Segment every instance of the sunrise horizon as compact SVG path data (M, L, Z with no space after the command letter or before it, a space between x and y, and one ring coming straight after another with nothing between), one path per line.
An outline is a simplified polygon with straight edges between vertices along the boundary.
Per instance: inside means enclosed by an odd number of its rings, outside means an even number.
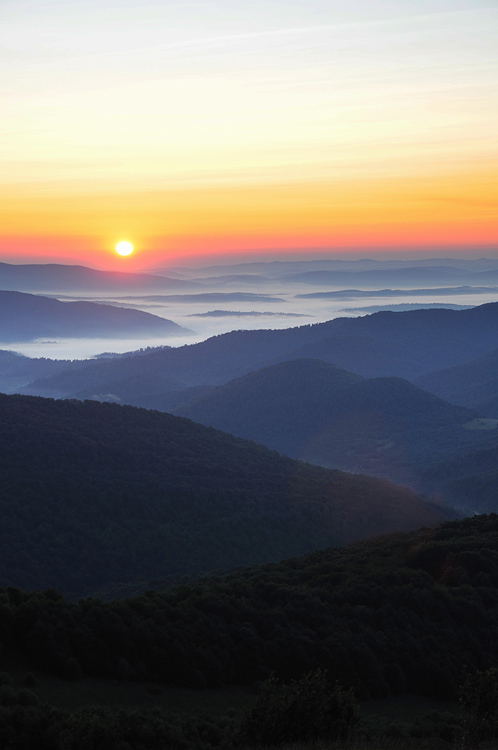
M322 261L326 260L349 261L374 260L380 263L384 261L401 261L407 264L411 261L415 263L431 260L498 260L498 248L495 244L474 246L446 245L441 244L437 246L396 248L383 246L341 247L336 248L318 247L302 248L241 248L233 251L219 252L214 251L170 253L155 251L147 261L143 256L148 255L147 251L134 251L133 255L138 255L143 257L121 256L114 257L117 252L107 251L93 255L89 253L53 254L46 252L36 254L28 252L24 253L0 253L0 263L11 265L60 265L85 267L94 270L121 273L152 273L182 267L194 269L211 266L236 266L250 263L298 261Z
M496 149L498 106L495 41L498 28L498 9L488 2L422 0L416 8L404 0L394 6L369 0L351 6L341 0L288 7L277 1L248 8L240 3L198 4L194 15L187 6L111 2L104 10L96 0L69 6L50 0L41 14L33 0L24 0L3 9L0 37L4 50L6 78L0 193L0 260L7 262L58 262L125 271L212 257L309 252L317 253L440 252L475 252L474 248L495 248L498 240L498 155ZM131 255L119 257L115 247L120 240L133 244Z

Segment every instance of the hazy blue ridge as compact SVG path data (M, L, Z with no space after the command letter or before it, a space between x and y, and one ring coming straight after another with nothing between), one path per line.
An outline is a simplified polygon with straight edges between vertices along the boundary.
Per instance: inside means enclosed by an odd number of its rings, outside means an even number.
M453 403L477 409L481 413L489 417L498 418L498 349L465 364L423 375L418 381L421 386Z
M404 380L394 377L365 379L319 360L295 360L263 369L249 374L187 400L172 409L176 413L236 435L257 441L291 456L329 467L384 477L408 484L420 490L425 489L423 477L427 467L471 450L498 444L498 429L473 430L465 427L478 417L478 412L451 404Z
M0 289L13 291L28 292L61 292L66 293L70 291L146 291L176 289L193 289L199 286L193 282L149 274L135 274L131 273L102 271L82 266L59 264L14 264L0 263Z
M102 337L123 338L142 335L169 336L184 335L188 330L171 321L142 311L83 301L75 302L63 302L42 296L11 291L0 291L0 341L5 342L15 342L30 341L45 337Z
M367 377L398 376L412 380L426 373L445 367L461 364L498 348L498 302L465 310L430 309L401 312L381 312L359 318L339 318L323 323L279 330L235 331L210 338L200 343L156 352L137 358L129 357L127 363L128 373L158 375L157 395L172 389L168 386L161 387L161 377L166 384L174 380L186 387L219 384L277 362L301 358L321 359ZM35 395L60 395L71 396L112 392L111 385L122 377L122 363L112 362L104 369L96 369L99 363L88 364L83 373L78 365L73 379L71 371L32 383L25 392ZM122 401L134 396L128 389L126 394L115 393Z

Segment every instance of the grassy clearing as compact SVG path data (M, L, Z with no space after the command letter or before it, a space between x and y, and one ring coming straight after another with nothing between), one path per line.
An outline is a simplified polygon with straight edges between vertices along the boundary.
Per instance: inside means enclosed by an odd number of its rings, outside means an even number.
M220 689L198 690L148 683L86 678L73 681L53 676L19 663L18 656L11 660L4 654L0 664L0 669L10 673L14 687L24 687L27 672L34 675L37 684L29 687L40 700L65 710L74 711L88 705L99 705L116 708L121 707L146 707L157 706L177 712L215 715L219 716L228 712L232 715L237 715L251 706L256 697L256 691L246 687L233 687ZM456 713L459 705L455 702L443 702L413 695L407 695L360 703L360 712L363 719L378 718L387 722L411 722L432 711Z
M410 722L431 712L436 711L443 713L449 712L456 715L458 711L458 701L440 701L416 695L405 695L403 696L394 696L380 700L366 702L360 705L361 711L361 715L365 717L372 716L378 716L393 721Z
M35 676L35 684L28 687L41 701L67 711L75 711L89 705L96 705L114 708L144 708L157 706L175 712L183 713L208 714L214 716L221 716L227 712L234 716L240 713L252 703L255 697L255 693L246 687L233 687L221 689L197 690L147 683L139 683L124 681L86 678L73 681L49 675L40 671L21 666L18 662L10 664L3 658L0 669L5 671L12 677L12 686L18 688L25 687L25 679L28 672Z
M74 712L89 706L101 706L113 709L144 709L157 707L172 713L195 716L228 717L235 720L256 700L256 692L246 687L233 687L222 689L196 690L153 684L87 678L73 681L52 676L37 670L31 670L12 655L10 661L5 652L0 662L0 668L9 673L14 688L25 687L30 681L29 687L41 701L69 712ZM475 750L475 748L464 747L461 741L446 741L438 736L426 736L427 727L432 725L436 729L440 720L456 719L459 705L454 702L441 702L417 696L405 695L360 704L361 719L356 739L332 742L322 741L306 743L284 743L278 750ZM238 748L236 750L271 750L263 746ZM413 736L413 727L417 725L423 729L418 736ZM25 680L28 673L34 676L34 680ZM427 717L438 716L434 724ZM489 750L497 748L490 744ZM482 745L483 750L487 750L486 745Z

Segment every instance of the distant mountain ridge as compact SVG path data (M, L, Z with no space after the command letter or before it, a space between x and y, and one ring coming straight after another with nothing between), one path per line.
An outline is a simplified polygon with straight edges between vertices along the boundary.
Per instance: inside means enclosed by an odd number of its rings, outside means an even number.
M142 311L89 302L63 302L42 296L12 291L0 291L0 342L11 342L31 341L43 337L129 337L135 335L175 336L187 333L186 329L169 320Z
M373 258L367 258L350 260L321 257L320 258L301 260L250 261L242 263L234 263L220 264L196 268L176 267L161 269L155 269L150 272L159 273L173 273L183 275L193 275L201 273L205 277L212 275L220 276L230 274L262 274L275 277L285 274L319 270L335 270L362 271L387 269L392 270L407 268L434 267L450 268L456 270L477 272L494 269L498 269L498 261L493 258L467 259L463 258L445 258L399 259L381 260Z
M144 373L157 374L157 390L148 396L157 395L171 389L165 384L177 381L178 388L220 384L278 362L304 358L321 359L366 377L396 376L412 380L424 374L446 367L462 364L498 348L498 303L491 303L474 308L463 310L434 309L399 312L380 312L358 318L337 318L328 322L278 330L235 331L210 338L200 343L152 353L134 361L132 357L127 360L128 373L138 376ZM71 371L33 382L25 392L32 395L86 397L92 394L109 392L109 382L115 382L121 375L121 364L112 361L107 368L98 369L99 363L88 364L84 370L78 365L73 379ZM126 398L134 395L128 390ZM166 386L161 388L161 377ZM124 394L116 393L124 400Z
M282 276L280 280L296 284L304 284L324 286L348 286L352 284L361 284L367 287L372 286L376 289L379 284L388 285L396 284L402 287L410 287L414 284L423 284L429 287L445 284L457 284L462 281L462 278L483 281L482 273L470 273L450 267L439 266L433 266L429 268L419 267L407 267L399 269L359 270L350 271L342 270L322 270L310 271ZM498 279L498 272L487 271L485 275L490 275L489 281Z
M494 293L498 293L497 287L477 287L466 285L467 286L450 287L446 287L398 289L389 288L372 290L344 289L322 292L317 292L295 295L299 299L327 299L352 300L364 298L374 298L378 297L382 298L414 296L435 296L440 297L467 294Z
M0 263L0 289L8 291L31 292L61 292L65 293L71 291L119 291L142 290L155 291L171 289L193 289L198 286L193 282L148 274L138 274L119 272L109 272L93 269L83 266L73 266L61 264L14 264Z
M176 276L194 281L202 285L223 286L236 284L246 286L278 284L293 287L297 285L327 287L332 290L361 285L362 290L377 289L381 285L407 290L419 284L427 287L429 295L431 287L474 286L498 282L498 261L491 259L476 261L459 259L395 261L376 261L369 259L350 261L325 259L312 261L289 261L259 262L237 265L215 266L197 269L174 268Z

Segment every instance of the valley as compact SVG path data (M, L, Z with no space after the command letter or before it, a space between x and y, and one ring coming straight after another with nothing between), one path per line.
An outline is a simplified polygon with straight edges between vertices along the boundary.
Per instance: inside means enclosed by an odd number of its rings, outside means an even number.
M21 715L42 749L96 747L97 735L120 750L133 731L135 748L253 748L278 720L286 700L299 713L301 696L313 695L300 737L310 750L323 717L310 720L322 700L349 720L326 725L331 749L386 748L403 737L403 748L455 748L475 718L468 702L480 679L497 691L498 657L494 645L497 576L498 442L494 364L498 347L498 303L440 306L412 307L320 320L300 302L303 287L345 283L345 273L367 286L394 279L421 282L427 267L401 277L401 268L314 269L309 266L275 267L270 263L223 275L220 267L196 276L181 271L169 278L116 279L105 289L113 304L97 304L95 295L110 279L86 274L39 276L38 287L73 283L53 298L18 290L4 291L3 347L0 356L0 505L2 509L0 579L0 702L5 714L4 744ZM93 324L98 341L112 321L110 350L90 359L31 357L17 351L16 339L80 333L84 342ZM187 344L175 321L247 319L252 315L256 328L221 332ZM134 294L158 284L149 303L183 305L183 315L167 318L134 307ZM451 272L436 269L433 284L478 281L464 265ZM135 350L115 351L119 335L142 344ZM211 308L229 296L246 312ZM374 287L354 296L362 304L377 299ZM153 326L165 326L161 346L155 346ZM289 307L289 286L302 289ZM22 286L35 284L32 268Z

